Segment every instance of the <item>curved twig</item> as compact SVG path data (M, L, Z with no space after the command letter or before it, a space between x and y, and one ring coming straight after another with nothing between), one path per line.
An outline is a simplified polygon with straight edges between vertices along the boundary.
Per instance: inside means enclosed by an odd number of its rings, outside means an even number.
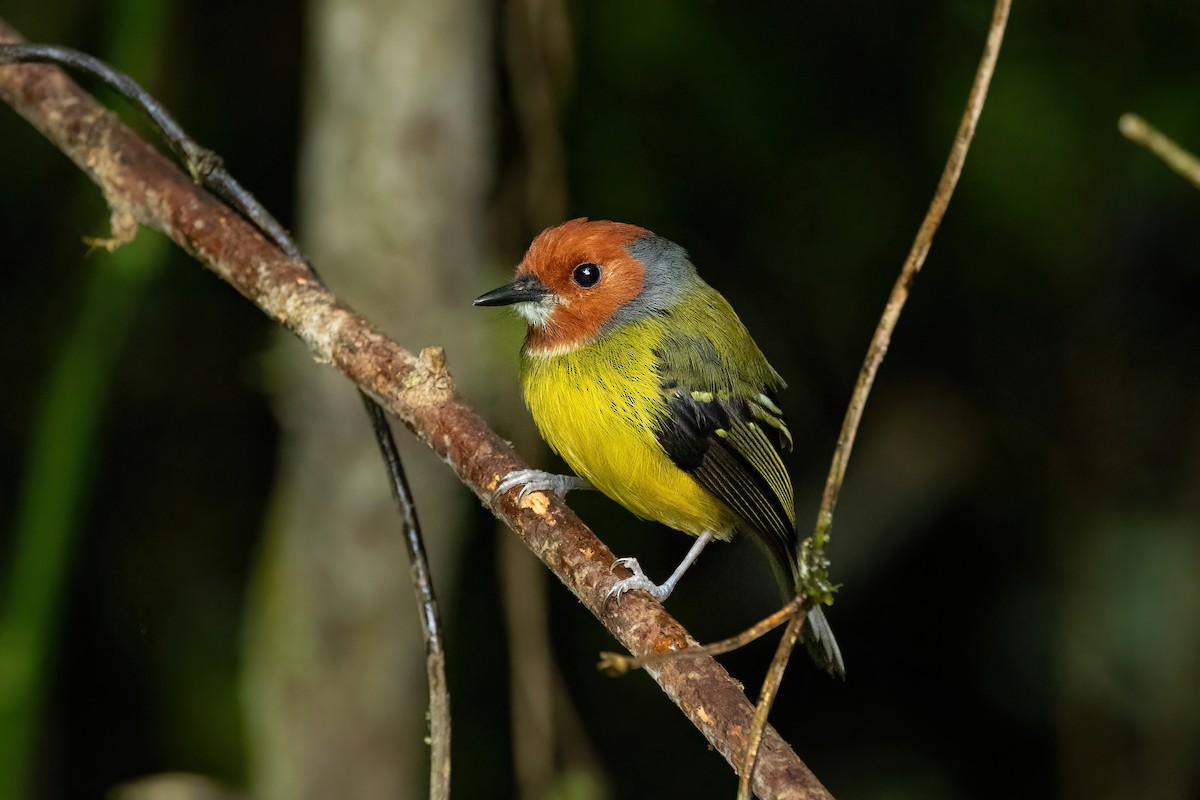
M827 592L824 551L830 535L834 512L864 408L878 370L887 352L893 332L909 295L912 284L923 265L958 181L981 114L1002 43L1012 0L996 0L984 48L951 149L931 203L888 299L871 341L850 400L836 444L813 535L805 552L810 594L815 602L821 602ZM757 753L757 737L766 720L784 670L803 623L804 613L798 613L789 626L773 660L761 692L749 745L741 762L738 798L749 798L749 782Z
M1193 184L1196 188L1200 188L1200 160L1136 114L1126 113L1119 118L1118 125L1120 132L1130 140L1145 147L1161 159L1167 166Z
M39 44L0 44L0 63L49 63L94 76L129 100L149 118L198 183L218 195L262 232L291 259L303 263L316 280L324 284L318 272L304 256L286 229L224 167L222 159L214 152L197 144L157 100L142 88L135 80L95 57L67 47ZM360 389L360 393L388 474L392 494L401 514L407 552L412 566L414 590L419 607L426 654L431 750L430 797L441 800L450 796L450 712L448 686L445 675L445 654L438 607L415 505L396 443L381 406Z
M891 337L910 292L911 286L923 265L937 230L944 216L959 178L982 111L1002 42L1012 0L997 0L984 48L958 129L932 201L892 290L871 341L850 400L837 441L814 532L814 557L821 558L831 530L834 512L862 414L876 375L890 345Z
M319 284L302 262L289 258L243 218L197 186L56 68L39 65L21 65L0 69L0 97L31 122L100 186L117 221L136 221L161 231L309 346L315 358L338 369L412 430L417 438L445 460L466 486L482 501L491 505L491 492L501 476L526 466L456 392L440 348L430 348L415 356L397 345ZM615 557L559 498L535 492L518 501L510 492L490 507L635 657L696 644L687 632L654 600L638 593L606 611L604 600L617 578L609 568ZM703 657L653 666L647 672L730 764L743 751L754 710L737 682L712 658ZM754 778L754 791L764 798L829 798L828 792L775 731L767 727ZM0 42L12 40L15 34L0 22Z
M0 52L0 63L50 63L95 77L127 99L153 123L172 150L188 169L194 179L227 202L245 216L292 258L307 262L285 228L226 170L219 155L195 142L167 110L135 80L94 56L63 46L21 42L17 44L6 44Z
M750 782L754 769L758 751L770 711L782 681L788 662L803 629L809 608L808 603L802 603L799 609L789 621L765 676L748 736L747 747L740 765L738 791L737 795L740 800L750 800Z
M413 587L421 613L421 627L425 644L429 707L429 723L431 756L430 769L430 797L437 799L448 799L450 795L451 727L449 688L445 672L446 659L440 617L416 508L398 450L383 408L360 389L360 394L369 417L390 478L391 490L403 516L405 541L412 570Z

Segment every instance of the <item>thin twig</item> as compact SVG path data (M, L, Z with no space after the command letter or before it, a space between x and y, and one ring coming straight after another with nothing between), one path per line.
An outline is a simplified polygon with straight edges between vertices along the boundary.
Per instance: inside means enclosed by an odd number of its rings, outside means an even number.
M360 389L360 395L372 424L390 479L393 495L403 515L405 541L412 570L413 587L421 613L421 626L426 649L426 661L429 698L429 721L431 756L431 772L430 795L435 800L448 800L450 795L451 737L451 724L448 683L446 679L444 642L437 602L416 508L396 444L383 408Z
M445 461L478 498L488 504L499 477L528 466L456 392L440 348L429 348L417 356L403 349L317 283L303 263L289 258L241 217L197 186L57 69L37 64L0 68L0 98L27 119L100 186L116 220L128 218L159 230L305 343L318 361L335 367L376 399ZM631 595L619 606L606 610L604 600L618 578L608 569L615 557L558 497L534 492L519 501L510 492L489 506L604 626L635 656L687 647L695 642L661 605L642 593ZM742 752L754 711L739 685L714 659L703 657L659 665L646 671L730 764ZM754 790L761 798L829 798L828 792L773 729L767 727L755 771ZM0 41L12 40L16 34L0 21Z
M833 516L845 475L846 468L866 402L878 370L887 352L891 338L916 276L921 269L961 174L969 146L974 135L999 53L1012 0L997 0L984 49L953 144L930 206L894 285L872 339L852 395L835 448L816 523L814 556L821 559L832 528Z
M1118 122L1119 131L1130 140L1145 147L1155 154L1173 170L1193 184L1196 188L1200 188L1200 159L1179 145L1136 114L1126 113L1121 116Z
M741 764L737 795L740 800L747 800L751 797L750 784L757 754L770 711L782 681L790 656L799 638L807 617L808 605L804 603L789 621L765 677L748 736L746 754Z
M94 76L132 102L154 125L179 159L186 165L194 180L203 184L249 219L291 257L297 260L305 260L286 230L265 208L224 169L223 160L214 152L201 146L191 138L168 111L133 79L94 56L66 47L55 45L21 43L4 45L0 50L0 64L25 63L49 63Z
M794 617L809 601L806 596L797 595L783 607L749 628L732 637L705 645L653 654L640 659L613 652L601 652L597 668L610 677L619 677L637 669L653 666L674 660L692 658L700 656L717 656L739 649L763 636Z
M92 75L125 97L147 116L196 180L228 203L266 235L291 259L304 263L316 281L323 282L318 272L308 261L290 235L270 212L224 168L223 161L216 153L196 143L161 104L130 77L93 56L62 46L35 44L0 44L0 64L27 63L49 63ZM431 750L430 796L436 800L450 798L450 714L448 685L445 675L445 652L437 603L416 509L396 443L382 407L359 388L365 409L387 470L391 492L401 514L407 552L412 566L414 591L418 604L425 647L428 683Z
M1002 43L1012 0L996 0L985 45L956 135L932 201L889 297L873 336L851 398L835 448L810 547L805 549L808 585L804 587L817 603L823 601L829 590L825 575L824 549L831 533L834 512L863 411L877 372L887 352L891 337L910 292L912 284L923 265L938 227L942 221L959 178L980 117ZM803 621L802 612L792 622L779 646L761 691L749 744L741 763L738 797L749 799L749 782L757 754L759 738ZM811 593L816 582L816 597Z

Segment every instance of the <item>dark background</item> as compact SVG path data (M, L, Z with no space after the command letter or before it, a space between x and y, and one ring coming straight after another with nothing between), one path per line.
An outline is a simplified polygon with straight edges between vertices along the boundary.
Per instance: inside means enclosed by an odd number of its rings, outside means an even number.
M1016 2L991 94L958 192L899 327L859 433L830 550L840 591L829 614L847 659L848 681L835 683L796 659L772 721L836 796L873 798L1200 797L1200 192L1117 132L1118 115L1135 110L1192 150L1200 150L1200 6L1189 2ZM802 528L811 523L841 416L874 323L935 186L976 65L991 9L987 2L808 4L606 0L571 5L578 68L564 123L570 214L637 222L688 247L703 276L726 295L790 386L784 400L798 447L792 462ZM241 611L275 469L277 436L262 359L272 323L177 250L131 287L140 300L100 393L77 396L100 420L73 537L36 750L37 797L96 797L120 781L167 769L203 772L236 786L247 782L238 682ZM0 14L30 38L107 54L119 28L164 13L160 56L129 47L111 60L132 74L153 57L153 91L286 223L290 217L306 31L301 9L287 3L182 2L163 12L146 3L52 1L0 6ZM102 255L88 256L80 237L108 235L102 198L79 172L12 112L0 110L0 239L4 269L0 316L0 575L7 574L18 501L49 382ZM643 675L615 682L594 673L595 653L613 643L560 587L550 586L551 642L598 759L596 785L565 796L732 796L732 773ZM492 655L505 647L488 537L459 566L466 595L448 619L457 796L513 796L506 678ZM699 639L721 638L770 610L774 601L752 546L708 550L668 605ZM652 576L670 569L687 542L631 518L600 496L570 501L618 554L638 554ZM748 688L757 685L773 647L768 643L723 659ZM497 176L510 153L504 67L496 56ZM499 232L494 259L516 264L522 253ZM507 367L494 380L517 395Z

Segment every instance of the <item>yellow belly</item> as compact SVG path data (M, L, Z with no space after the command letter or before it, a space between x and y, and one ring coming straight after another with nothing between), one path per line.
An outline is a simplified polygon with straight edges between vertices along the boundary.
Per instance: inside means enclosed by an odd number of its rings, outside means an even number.
M706 531L723 540L731 537L736 516L725 505L672 462L654 436L653 425L666 411L654 366L653 337L613 337L569 353L547 356L523 355L522 382L526 402L544 439L576 473L639 517L655 520L694 536Z

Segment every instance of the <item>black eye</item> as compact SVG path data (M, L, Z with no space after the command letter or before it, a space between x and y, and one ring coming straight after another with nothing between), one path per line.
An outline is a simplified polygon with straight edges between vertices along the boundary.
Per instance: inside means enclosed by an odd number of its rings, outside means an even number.
M585 262L578 265L575 269L572 276L575 283L582 288L589 288L595 285L599 280L601 276L601 270L599 266L590 262Z

